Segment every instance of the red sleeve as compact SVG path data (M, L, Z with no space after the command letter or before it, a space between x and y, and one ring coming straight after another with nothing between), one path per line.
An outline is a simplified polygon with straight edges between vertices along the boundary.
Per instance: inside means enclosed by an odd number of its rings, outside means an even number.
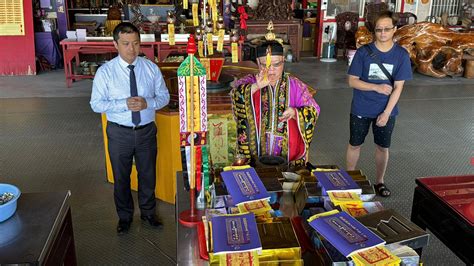
M289 137L288 141L289 147L289 160L292 161L299 159L305 154L305 144L301 136L298 125L297 121L294 119L290 119L288 122L288 127Z

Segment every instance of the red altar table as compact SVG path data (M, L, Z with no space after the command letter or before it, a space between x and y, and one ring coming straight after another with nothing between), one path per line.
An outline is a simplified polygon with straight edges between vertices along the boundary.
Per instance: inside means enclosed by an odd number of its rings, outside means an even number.
M106 40L108 41L79 41L67 39L60 41L62 48L64 60L64 68L66 79L67 87L70 87L73 81L82 79L93 78L93 75L84 75L74 74L72 66L74 59L75 61L75 65L79 66L80 62L79 55L82 54L104 54L115 53L117 52L112 41ZM142 42L140 46L141 46L141 50L150 60L154 60L155 56L155 52L158 42Z
M423 229L428 229L464 262L468 265L473 265L474 259L474 175L467 175L463 176L425 177L416 179L416 185L411 216L411 220Z
M117 52L112 41L109 40L105 41L79 41L67 39L60 41L62 48L64 60L64 68L66 79L67 87L71 86L73 81L77 80L93 78L93 75L88 75L74 74L73 69L73 63L78 67L80 63L80 54L108 54ZM155 54L158 61L161 62L172 52L179 52L186 53L186 42L179 42L172 46L167 42L141 42L141 52L143 52L148 59L155 61ZM239 62L242 62L242 44L239 43L238 53ZM228 50L231 54L231 47L230 42L224 42L224 49Z

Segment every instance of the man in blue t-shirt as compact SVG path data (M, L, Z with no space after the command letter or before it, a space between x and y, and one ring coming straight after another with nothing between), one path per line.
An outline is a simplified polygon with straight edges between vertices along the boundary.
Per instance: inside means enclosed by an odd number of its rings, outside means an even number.
M376 146L375 152L376 174L375 191L381 196L386 197L390 196L390 191L384 183L384 176L388 162L391 137L395 123L395 118L398 113L398 101L402 92L405 80L413 79L409 54L405 49L394 43L392 39L396 29L396 22L392 16L392 12L387 11L379 14L375 21L375 42L359 48L354 57L348 72L348 83L353 89L353 97L350 118L350 139L346 154L347 170L355 170L359 158L361 147L368 133L371 124ZM387 71L382 70L379 64L383 65ZM390 77L384 72L388 72Z

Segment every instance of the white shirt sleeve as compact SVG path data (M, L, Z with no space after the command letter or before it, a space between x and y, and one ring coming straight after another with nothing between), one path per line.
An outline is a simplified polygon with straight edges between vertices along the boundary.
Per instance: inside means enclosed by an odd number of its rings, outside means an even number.
M110 100L108 90L108 75L104 67L98 69L93 81L92 91L91 96L90 104L93 111L97 113L112 112L123 112L128 110L126 98L122 99L118 99Z

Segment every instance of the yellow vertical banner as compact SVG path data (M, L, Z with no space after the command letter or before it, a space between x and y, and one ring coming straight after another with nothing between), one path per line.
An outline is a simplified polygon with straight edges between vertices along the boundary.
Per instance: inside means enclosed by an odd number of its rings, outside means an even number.
M201 131L201 122L200 103L200 89L199 78L198 76L194 76L194 93L193 97L194 103L194 118L193 116L194 122L194 131Z
M212 16L213 28L213 32L216 32L217 30L217 26L218 14L217 9L217 5L214 1L214 3L211 7Z
M200 40L198 42L198 52L200 57L204 57L204 55L203 50L204 52L203 42L204 41Z
M234 42L232 42L231 45L232 63L238 63L238 43Z
M216 50L219 52L222 52L223 49L224 39L225 30L224 29L220 29L218 35L218 41Z
M192 6L193 25L196 27L197 26L199 26L199 22L198 9L198 5L197 3L193 3Z
M171 45L175 45L175 31L174 24L168 24L169 43Z
M183 0L183 9L188 9L188 0Z
M215 25L216 23L214 22L217 22L218 18L218 11L217 6L215 3L212 7L212 19L214 23Z
M200 131L201 129L201 124L200 101L200 89L199 78L198 76L194 76L194 91L194 95L191 95L191 77L186 77L186 102L187 110L188 110L186 119L187 123L187 131L191 131L191 119L195 120L194 121L194 131ZM191 107L191 101L194 101L193 107L194 107L193 113L193 117L190 117L191 111L190 113Z
M214 54L213 45L213 37L212 33L207 33L206 39L207 37L207 43L208 53L209 55L213 55Z

